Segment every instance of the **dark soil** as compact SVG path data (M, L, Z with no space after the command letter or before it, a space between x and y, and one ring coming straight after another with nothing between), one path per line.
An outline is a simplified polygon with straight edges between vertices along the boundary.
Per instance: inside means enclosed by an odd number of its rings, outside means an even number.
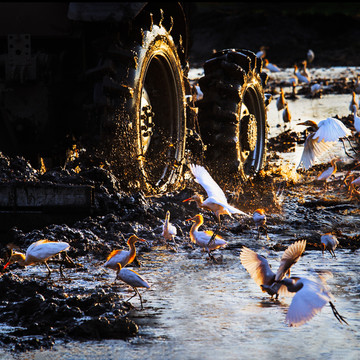
M199 2L190 4L191 28L191 35L192 45L190 51L190 59L192 64L201 64L207 59L211 57L212 52L228 48L247 49L256 52L263 46L267 47L266 54L269 61L281 67L290 67L306 59L307 50L312 49L316 55L312 66L318 67L337 66L358 66L360 49L360 7L355 3L329 3L323 2L310 4L306 3L278 2L265 3L223 2L212 3L206 2Z

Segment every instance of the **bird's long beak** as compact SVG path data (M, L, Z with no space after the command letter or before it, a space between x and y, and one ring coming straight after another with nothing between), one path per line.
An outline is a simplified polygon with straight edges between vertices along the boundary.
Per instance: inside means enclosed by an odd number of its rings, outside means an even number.
M9 261L4 265L3 270L3 271L7 268L10 263L10 261Z
M189 219L184 220L186 221L193 221L195 219L193 218L189 218Z
M189 198L184 200L181 202L186 202L192 200L192 198Z

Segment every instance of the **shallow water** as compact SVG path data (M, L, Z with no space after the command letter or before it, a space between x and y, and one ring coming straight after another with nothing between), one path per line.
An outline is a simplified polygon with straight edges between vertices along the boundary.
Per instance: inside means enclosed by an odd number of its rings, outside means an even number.
M209 262L200 250L181 247L177 253L170 252L164 247L154 246L150 252L141 255L142 268L136 270L150 282L151 288L145 291L140 289L144 302L144 311L133 311L133 317L139 325L139 336L128 340L107 340L87 342L56 343L52 350L34 351L14 356L0 350L0 359L28 359L34 360L51 359L124 359L128 360L143 359L264 359L360 359L360 294L359 251L337 249L337 259L332 259L328 253L322 256L320 251L308 250L292 270L292 275L315 277L313 270L330 270L334 275L328 282L335 299L334 303L340 314L346 318L350 326L342 325L333 316L330 306L326 305L310 322L298 328L290 328L285 323L285 315L292 298L284 298L277 302L270 300L253 281L240 262L238 250L217 250L215 256L223 255L223 261L220 265ZM288 100L292 117L291 128L297 131L305 129L295 124L308 119L321 120L329 117L350 115L348 107L352 95L325 95L319 99L310 99L300 96L297 101ZM73 272L68 268L73 287L90 289L100 284L94 278L109 284L114 280L114 272L105 270L98 266L89 272ZM241 243L266 256L276 271L282 252L268 251L267 240L254 241L256 234L254 230L249 230L239 237L225 238L231 244ZM268 109L268 119L270 126L270 137L275 137L283 130L281 114L276 110L276 95ZM296 146L296 152L281 154L281 160L296 168L301 155L302 146ZM279 241L289 243L296 239L271 233L271 245ZM328 162L334 154L346 159L341 143L324 159ZM25 270L30 277L47 272L40 267L29 267ZM119 285L119 291L126 299L131 292L127 286ZM351 75L353 70L340 68L331 70L337 76L344 71ZM138 297L130 301L138 307ZM286 72L277 76L288 76Z
M360 351L360 293L358 263L359 252L352 253L348 250L337 250L337 259L332 259L329 254L322 256L320 251L306 251L305 254L293 268L293 275L314 277L313 269L331 270L334 276L328 282L335 298L335 305L340 314L345 316L350 326L342 325L338 323L328 305L308 323L298 328L290 328L285 323L285 315L292 298L284 298L277 302L270 300L251 279L249 275L240 263L237 251L222 250L217 252L216 257L223 253L223 264L215 265L206 260L206 254L200 253L200 249L188 250L182 249L177 253L169 252L163 247L154 247L152 251L142 256L142 267L138 270L151 284L151 289L141 291L144 301L144 310L140 312L134 311L134 318L140 325L139 337L127 341L117 340L104 340L100 342L57 344L53 350L36 351L18 356L17 359L135 359L252 359L256 358L301 359L359 359ZM260 240L255 244L250 240L244 243L268 258L269 263L276 269L282 252L267 251L267 240ZM114 272L105 272L105 281L111 282ZM119 290L126 298L129 294L126 286L120 286ZM131 300L134 306L139 306L138 297ZM230 243L236 243L238 239L228 239Z

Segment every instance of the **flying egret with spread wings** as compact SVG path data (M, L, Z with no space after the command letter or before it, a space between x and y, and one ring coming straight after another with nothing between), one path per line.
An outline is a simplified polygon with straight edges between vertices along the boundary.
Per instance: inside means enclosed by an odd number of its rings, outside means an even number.
M299 166L302 164L307 171L315 163L315 159L329 150L336 142L345 137L351 135L351 131L339 120L334 118L328 118L317 123L313 120L309 120L296 124L299 125L307 126L311 132L306 138L302 155Z

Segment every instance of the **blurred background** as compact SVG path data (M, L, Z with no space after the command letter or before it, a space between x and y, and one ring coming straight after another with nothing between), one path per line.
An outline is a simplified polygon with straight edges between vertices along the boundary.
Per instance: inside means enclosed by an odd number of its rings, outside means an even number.
M283 67L291 67L295 63L303 60L309 48L315 52L314 66L357 66L360 62L360 4L353 2L318 2L312 3L286 2L269 2L265 3L249 2L193 2L185 4L190 16L190 31L192 45L190 51L190 62L192 66L197 66L210 57L213 51L228 48L244 48L257 52L261 46L266 46L266 57L272 62Z

